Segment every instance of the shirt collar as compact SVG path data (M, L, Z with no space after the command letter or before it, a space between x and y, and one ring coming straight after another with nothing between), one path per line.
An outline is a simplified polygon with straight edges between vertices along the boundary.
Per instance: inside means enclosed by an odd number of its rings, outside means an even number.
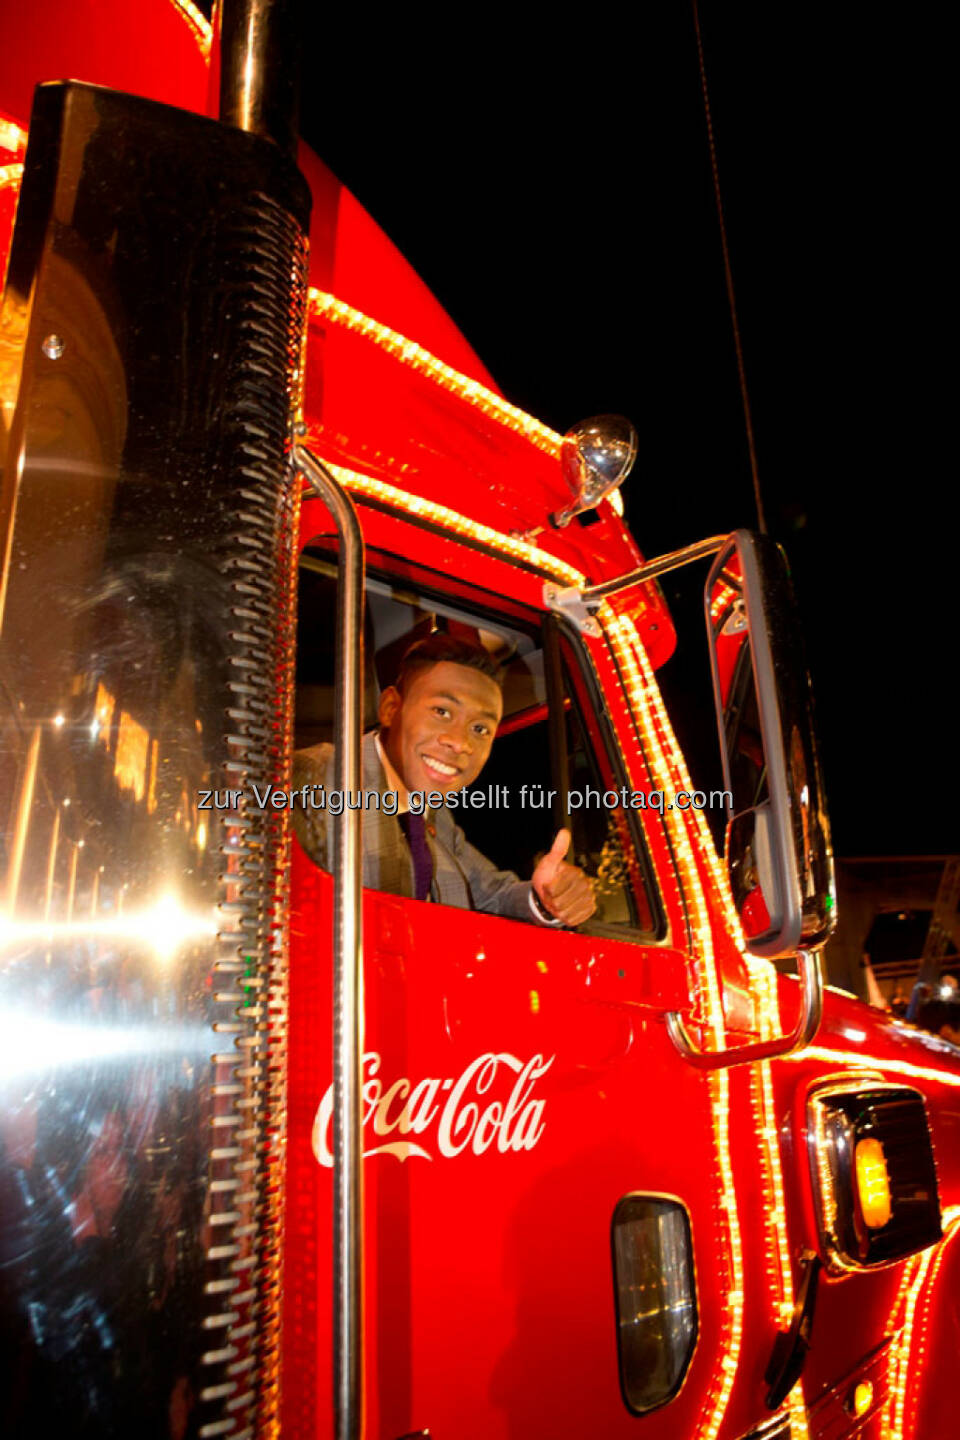
M396 792L398 799L398 807L396 813L401 816L409 811L409 793L387 756L381 742L379 732L374 737L375 748L386 778L388 790Z

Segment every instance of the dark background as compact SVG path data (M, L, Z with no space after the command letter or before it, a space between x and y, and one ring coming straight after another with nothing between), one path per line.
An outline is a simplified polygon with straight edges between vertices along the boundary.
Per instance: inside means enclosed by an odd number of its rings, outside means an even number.
M787 548L803 613L837 854L943 853L960 850L956 808L955 462L935 441L948 390L947 268L939 237L950 185L937 119L935 61L948 42L918 18L842 6L741 6L703 0L700 15L767 527ZM644 7L630 20L611 7L584 8L564 27L556 10L535 30L516 13L449 10L427 26L404 10L338 32L330 13L318 9L309 22L302 133L392 237L458 323L510 399L561 431L592 413L624 412L639 428L641 454L624 490L631 527L648 556L756 520L710 165L692 8L679 0ZM667 577L671 602L688 581Z

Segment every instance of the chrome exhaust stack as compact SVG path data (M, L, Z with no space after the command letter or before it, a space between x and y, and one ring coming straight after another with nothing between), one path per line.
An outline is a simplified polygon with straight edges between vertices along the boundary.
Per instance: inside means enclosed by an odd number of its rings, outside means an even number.
M22 336L0 498L5 567L0 624L0 787L10 824L0 865L0 1002L11 1039L4 1052L0 1168L5 1250L16 1257L4 1276L21 1382L0 1392L0 1432L74 1433L82 1416L108 1433L136 1433L169 1412L202 1437L272 1434L279 1423L280 1185L284 1116L286 816L257 806L252 788L286 784L291 740L293 568L298 503L290 469L292 421L299 401L310 192L283 149L271 139L137 98L71 82L37 90L2 315L2 332Z

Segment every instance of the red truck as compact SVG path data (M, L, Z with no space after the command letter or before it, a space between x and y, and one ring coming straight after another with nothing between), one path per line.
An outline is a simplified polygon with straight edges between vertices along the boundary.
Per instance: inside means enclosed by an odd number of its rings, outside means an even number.
M68 5L51 1L4 15L0 73L0 251L7 267L0 328L3 579L0 607L4 813L0 1082L0 1434L87 1437L596 1437L710 1440L945 1440L956 1432L950 1364L960 1338L960 1067L956 1050L824 986L819 957L835 918L829 832L789 582L777 547L743 531L646 560L624 522L617 492L633 454L630 428L605 416L561 436L509 403L427 289L356 201L296 136L291 90L296 34L286 5L243 0L211 23L186 0ZM504 715L484 778L459 798L458 820L489 858L525 877L562 824L598 898L593 918L572 931L362 889L362 836L360 741L410 641L438 630L471 637L504 663ZM706 635L725 767L726 838L719 854L657 682L676 637L656 577L707 556ZM293 748L336 743L335 863L321 871L294 839Z

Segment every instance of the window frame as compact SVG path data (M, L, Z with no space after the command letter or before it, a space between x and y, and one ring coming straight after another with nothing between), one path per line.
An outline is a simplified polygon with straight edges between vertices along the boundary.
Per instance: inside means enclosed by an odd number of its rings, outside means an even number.
M553 612L548 612L544 624L544 634L549 629L555 639L558 661L562 670L563 661L560 651L560 637L566 639L581 682L586 692L592 715L617 789L633 789L625 768L607 708L602 702L603 694L598 675L578 630L568 619ZM637 926L607 925L589 920L577 929L582 933L609 939L619 939L627 943L664 943L668 930L662 895L643 830L640 811L628 807L623 813L649 903L653 928L648 931ZM592 740L584 719L585 738ZM549 675L551 665L547 663L544 671Z
M559 782L566 770L565 738L563 765L559 764L557 748L563 713L551 701L552 690L551 667L556 662L561 680L564 662L560 648L560 637L566 640L592 713L592 718L617 789L631 786L610 719L597 672L577 630L566 617L470 581L443 575L423 562L376 545L368 550L364 587L369 578L392 589L405 591L417 598L448 608L456 608L496 628L506 622L510 628L525 631L543 652L547 693L551 783L561 796L567 794ZM669 931L663 898L638 811L628 808L624 814L653 925L647 930L635 925L608 925L588 920L569 933L647 947L667 942ZM298 549L297 566L318 546L336 559L336 538L329 533L316 532ZM594 741L586 717L581 720L588 742ZM444 536L454 544L460 544L456 537ZM298 630L301 620L298 608L296 622ZM559 823L569 825L569 817Z

